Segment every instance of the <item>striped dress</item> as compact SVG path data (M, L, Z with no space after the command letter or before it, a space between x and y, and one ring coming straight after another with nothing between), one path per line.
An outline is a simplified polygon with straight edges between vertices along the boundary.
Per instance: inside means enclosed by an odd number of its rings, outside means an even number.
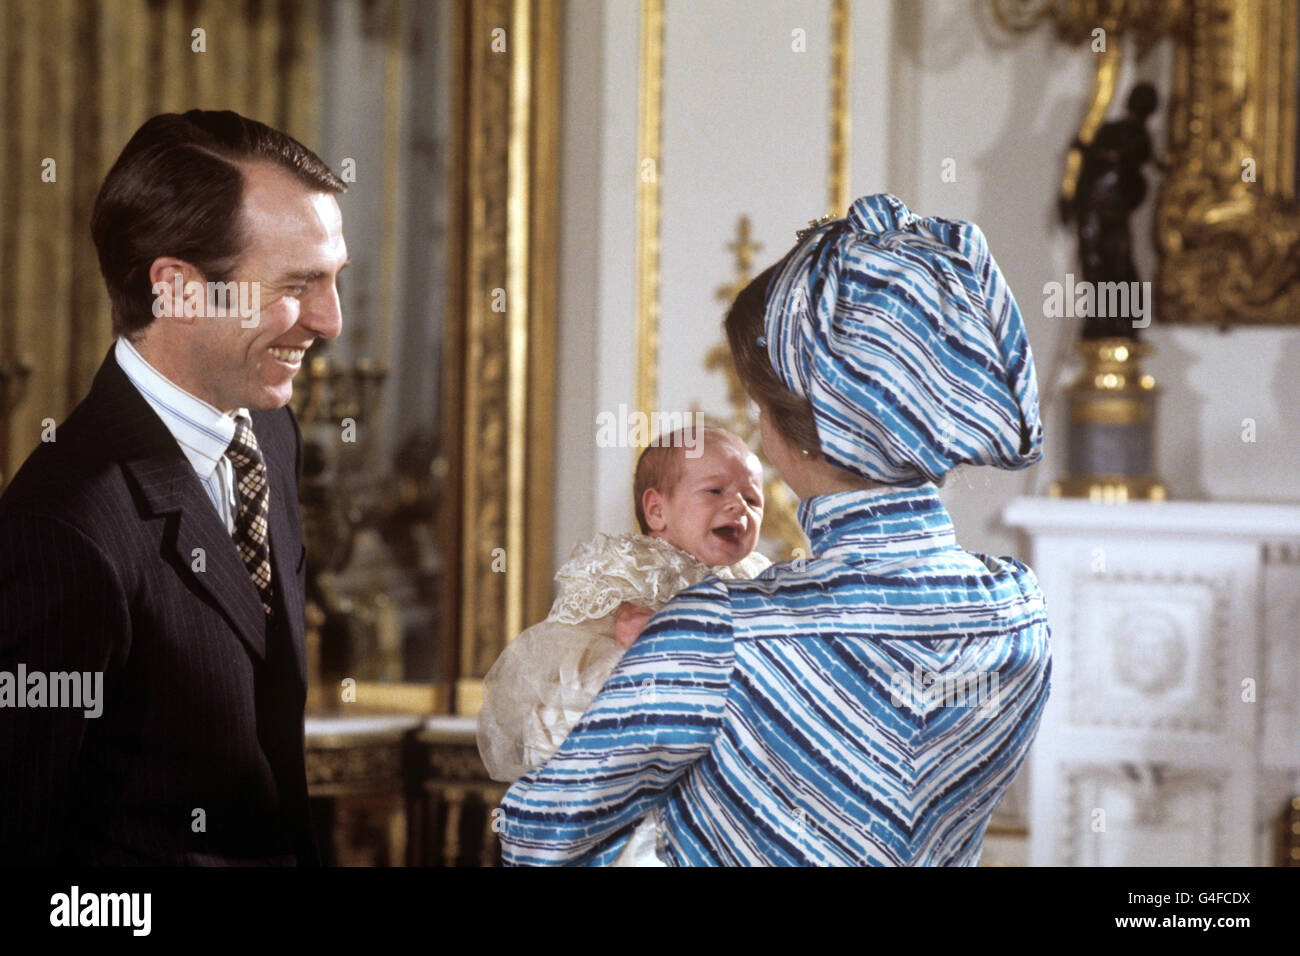
M913 489L827 494L800 502L799 518L815 557L773 566L756 580L707 580L680 593L654 616L553 759L518 780L505 796L497 825L506 865L604 865L615 858L643 815L656 814L660 827L660 857L670 865L977 865L988 820L1021 766L1037 731L1050 683L1049 631L1043 598L1031 569L1013 559L971 554L956 546L952 523L932 484Z

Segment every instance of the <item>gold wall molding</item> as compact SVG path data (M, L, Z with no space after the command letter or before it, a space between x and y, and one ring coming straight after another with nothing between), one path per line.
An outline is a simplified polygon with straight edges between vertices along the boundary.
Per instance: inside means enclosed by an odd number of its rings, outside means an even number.
M448 581L459 609L456 711L474 714L481 704L481 679L510 638L548 611L550 563L534 556L549 554L552 472L557 135L559 100L560 6L553 0L461 0L459 10L466 38L462 122L463 162L454 175L464 184L457 221L463 222L464 247L450 274L465 277L451 304L454 332L448 355L463 355L463 367L448 374L445 405L454 411L454 431L461 443L450 473L462 475L457 504L460 564ZM505 291L505 315L491 308L498 289Z
M636 213L637 221L637 307L636 318L637 356L636 407L649 414L656 406L658 394L657 372L659 339L660 193L664 24L663 0L642 0L639 30L638 156Z
M845 215L851 200L850 191L851 97L851 8L849 0L832 0L830 59L830 139L829 162L829 206L827 214L837 218Z
M1098 28L1105 30L1108 40L1127 33L1135 34L1142 50L1163 37L1177 32L1186 21L1192 6L1202 0L992 0L992 9L995 17L1005 28L1013 30L1029 30L1049 21L1055 24L1059 39L1066 44L1091 43Z
M407 23L405 0L390 0L376 11L381 19L379 26L383 43L383 71L384 85L382 106L384 151L382 175L383 230L381 236L381 253L379 265L381 273L379 312L374 323L376 335L369 347L373 353L382 356L393 355L391 347L396 314L396 304L399 239L401 211L402 104L405 67L404 34Z

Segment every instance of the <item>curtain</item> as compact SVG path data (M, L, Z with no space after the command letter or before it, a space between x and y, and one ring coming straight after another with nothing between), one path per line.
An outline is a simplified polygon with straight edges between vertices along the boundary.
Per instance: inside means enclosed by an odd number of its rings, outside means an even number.
M61 421L84 395L111 341L110 312L88 227L94 199L105 174L132 133L151 115L197 108L234 110L274 126L312 146L319 134L320 0L9 0L0 7L0 48L3 52L3 145L0 155L0 335L0 374L24 363L30 370L23 397L7 416L3 413L15 397L0 395L0 483L13 472L40 441L46 420Z

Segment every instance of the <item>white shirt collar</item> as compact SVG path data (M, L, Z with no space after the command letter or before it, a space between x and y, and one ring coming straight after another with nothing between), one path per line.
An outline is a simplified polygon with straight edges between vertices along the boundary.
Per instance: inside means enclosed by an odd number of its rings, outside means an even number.
M114 351L115 359L129 379L162 420L199 476L208 478L219 464L235 435L236 416L249 417L248 408L239 408L235 414L225 413L172 382L150 365L126 339L118 337Z

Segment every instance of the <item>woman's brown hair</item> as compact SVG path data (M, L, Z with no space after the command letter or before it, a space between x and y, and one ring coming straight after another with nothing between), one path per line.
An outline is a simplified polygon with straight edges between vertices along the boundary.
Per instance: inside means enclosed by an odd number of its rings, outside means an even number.
M814 457L821 457L821 448L811 403L788 388L777 375L773 368L765 345L760 344L759 339L765 336L765 303L767 288L778 267L779 263L768 268L748 284L737 296L723 321L733 361L742 385L753 400L766 410L773 427L794 448L807 451Z

